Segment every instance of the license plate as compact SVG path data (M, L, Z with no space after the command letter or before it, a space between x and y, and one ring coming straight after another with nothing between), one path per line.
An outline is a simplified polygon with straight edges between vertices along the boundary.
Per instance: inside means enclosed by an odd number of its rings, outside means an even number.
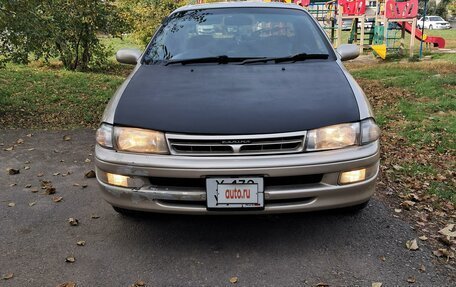
M237 178L206 178L207 200L207 205L208 209L223 208L264 208L264 195L263 178L243 177Z

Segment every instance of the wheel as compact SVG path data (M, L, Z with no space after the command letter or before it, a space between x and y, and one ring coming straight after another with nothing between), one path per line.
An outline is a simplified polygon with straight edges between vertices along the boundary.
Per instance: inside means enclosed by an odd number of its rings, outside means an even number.
M431 25L429 25L429 30L432 30L433 28L433 26Z

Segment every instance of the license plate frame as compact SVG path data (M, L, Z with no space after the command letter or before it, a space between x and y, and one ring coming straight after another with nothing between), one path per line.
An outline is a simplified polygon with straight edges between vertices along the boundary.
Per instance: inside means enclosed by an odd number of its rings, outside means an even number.
M261 177L251 177L214 177L206 178L207 206L207 210L214 209L264 209L264 179Z

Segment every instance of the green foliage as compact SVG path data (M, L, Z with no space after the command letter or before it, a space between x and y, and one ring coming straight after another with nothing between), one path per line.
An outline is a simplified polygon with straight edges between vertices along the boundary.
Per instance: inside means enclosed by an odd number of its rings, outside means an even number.
M123 10L123 17L133 26L133 37L138 43L144 45L148 43L156 30L158 29L162 22L172 11L185 4L183 1L167 0L118 0L117 2Z
M54 57L59 58L67 69L81 69L96 68L106 63L107 49L98 41L97 33L103 33L118 36L128 28L119 8L110 0L80 0L76 1L60 0L43 1L39 0L18 0L14 1L0 0L0 40L0 51L3 56L2 60L25 64L29 62L30 56L47 60Z
M429 2L427 4L426 15L437 15L441 16L445 19L447 18L448 14L448 9L449 9L454 6L456 2L453 0L453 4L451 0L441 0L437 5L435 0L429 0L431 1L425 0ZM424 9L424 0L420 0L419 3L419 11L420 15L423 15Z

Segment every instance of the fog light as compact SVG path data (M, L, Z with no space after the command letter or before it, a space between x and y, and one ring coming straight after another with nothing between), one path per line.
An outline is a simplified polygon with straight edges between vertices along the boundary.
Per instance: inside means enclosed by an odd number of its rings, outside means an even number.
M340 174L339 181L340 184L346 184L353 183L365 180L366 176L366 170L365 168L363 169L356 170L345 172L343 172Z
M116 174L108 173L106 173L108 182L109 184L118 186L127 187L128 187L128 179L130 179L130 177Z

